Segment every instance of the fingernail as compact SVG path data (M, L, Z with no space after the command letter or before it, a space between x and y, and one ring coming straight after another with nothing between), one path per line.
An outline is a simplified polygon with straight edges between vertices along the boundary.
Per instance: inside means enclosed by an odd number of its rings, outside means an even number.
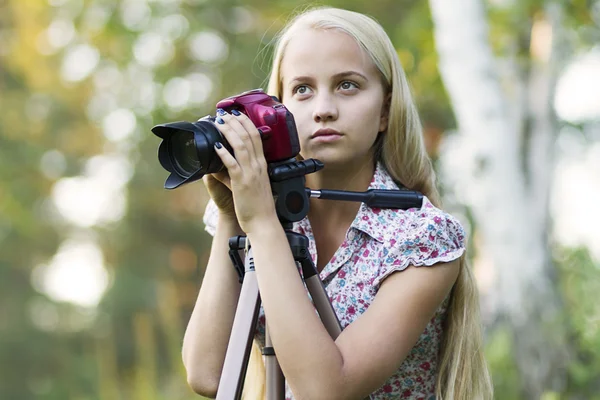
M224 109L218 108L217 110L217 114L222 116L226 114L226 111Z
M217 142L216 141L215 146L217 149L221 149L222 148L222 144L219 142Z
M220 124L224 124L225 123L223 119L220 117L219 116L216 120L216 122Z
M233 109L231 112L233 115L238 116L242 114L237 110Z

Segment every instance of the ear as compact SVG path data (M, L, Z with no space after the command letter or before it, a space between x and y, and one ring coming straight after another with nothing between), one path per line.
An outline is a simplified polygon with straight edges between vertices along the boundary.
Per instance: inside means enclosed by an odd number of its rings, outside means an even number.
M391 102L391 93L388 93L385 97L382 108L381 113L380 119L379 132L384 132L387 128L389 119L389 115Z

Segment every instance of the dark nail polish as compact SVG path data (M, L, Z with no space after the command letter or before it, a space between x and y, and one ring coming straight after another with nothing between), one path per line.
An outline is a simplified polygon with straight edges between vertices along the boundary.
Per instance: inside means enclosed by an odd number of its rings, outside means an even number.
M233 115L238 116L242 114L237 110L233 109L231 112Z
M223 119L220 117L219 116L216 120L216 122L220 124L224 124L225 123Z
M218 108L217 110L217 114L222 116L226 114L226 111L224 109Z
M222 148L222 144L219 142L217 142L216 141L215 146L217 149L221 149Z

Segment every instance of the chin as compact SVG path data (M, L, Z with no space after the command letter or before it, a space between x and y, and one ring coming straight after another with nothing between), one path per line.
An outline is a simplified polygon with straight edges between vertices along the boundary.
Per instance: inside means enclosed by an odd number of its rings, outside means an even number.
M341 167L349 164L356 161L354 159L345 154L343 155L338 152L326 151L320 151L316 152L312 152L309 154L305 154L301 155L306 159L309 158L316 159L322 162L325 166L325 168L332 167Z

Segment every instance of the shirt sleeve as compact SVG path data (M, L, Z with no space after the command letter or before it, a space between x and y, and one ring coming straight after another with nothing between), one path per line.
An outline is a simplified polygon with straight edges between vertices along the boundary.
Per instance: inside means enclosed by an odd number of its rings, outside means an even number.
M460 222L454 216L434 207L429 203L426 208L408 210L402 226L397 229L385 243L382 251L380 268L373 284L377 288L384 279L394 272L401 271L412 265L416 267L423 266L431 266L440 262L449 262L461 257L465 250L465 232Z
M203 217L203 221L205 225L205 231L209 233L211 236L215 236L218 219L218 209L216 205L212 199L209 199Z

